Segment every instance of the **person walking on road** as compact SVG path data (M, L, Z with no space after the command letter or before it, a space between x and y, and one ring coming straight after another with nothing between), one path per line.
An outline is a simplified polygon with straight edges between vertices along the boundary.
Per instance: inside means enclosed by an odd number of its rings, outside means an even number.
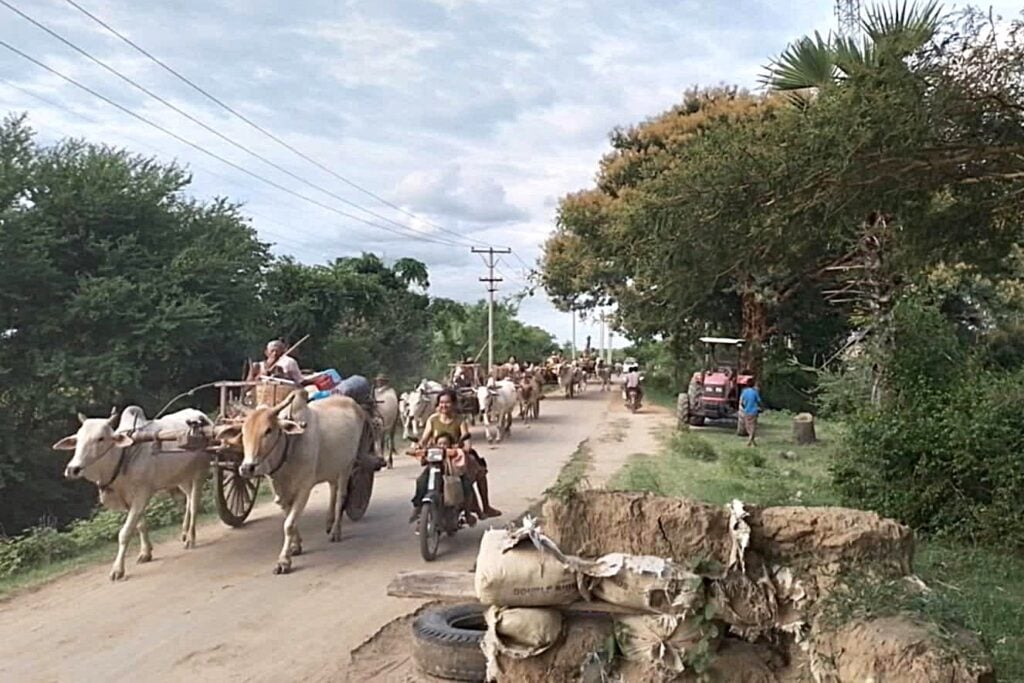
M759 389L759 383L755 377L751 382L741 393L740 398L740 407L741 415L748 437L747 447L751 447L756 446L756 436L758 417L763 410L763 404Z

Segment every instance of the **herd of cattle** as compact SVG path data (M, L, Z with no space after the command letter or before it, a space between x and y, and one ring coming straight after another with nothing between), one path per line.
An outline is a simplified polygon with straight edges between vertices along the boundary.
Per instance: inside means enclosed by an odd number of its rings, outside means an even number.
M152 547L145 521L145 509L156 492L181 491L186 501L181 536L186 548L195 547L199 494L212 462L216 468L229 449L241 454L237 472L244 477L265 476L270 480L276 501L285 513L283 545L273 572L289 573L293 557L303 551L298 521L316 484L327 483L331 488L326 527L331 542L341 540L341 521L353 470L373 452L391 457L396 453L395 434L400 420L406 440L416 440L437 403L443 384L424 379L416 388L398 397L394 389L384 385L375 389L376 408L367 411L350 398L338 395L309 403L306 392L298 389L274 406L260 405L225 423L215 423L199 410L190 408L150 420L137 405L105 418L89 418L79 413L80 429L54 444L54 449L75 451L64 471L69 479L86 479L97 485L103 506L128 512L118 536L118 550L109 575L113 581L125 577L125 556L131 535L138 532L141 547L139 563L152 560ZM447 382L459 395L459 411L472 420L481 419L489 442L500 441L509 434L516 406L524 422L538 417L544 384L557 383L566 398L571 398L587 385L591 371L599 378L602 390L610 389L611 367L559 361L535 367L500 366L489 378L468 377L458 365ZM160 445L165 434L191 432L209 434L209 441L166 449Z
M593 375L599 379L602 392L610 388L611 368L602 364L559 360L540 365L528 365L523 368L511 363L497 366L489 378L485 379L469 367L455 366L446 384L424 378L412 391L401 394L399 401L399 414L405 440L414 440L418 438L428 417L435 410L439 395L447 388L454 389L459 397L458 408L460 413L474 422L479 417L482 422L488 443L499 442L509 434L516 407L522 420L527 423L538 418L545 384L557 384L565 398L571 398L583 391Z

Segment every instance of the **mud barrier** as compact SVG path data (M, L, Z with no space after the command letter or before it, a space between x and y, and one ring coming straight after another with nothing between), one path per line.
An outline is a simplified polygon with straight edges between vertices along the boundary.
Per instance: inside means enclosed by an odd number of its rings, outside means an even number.
M684 499L623 492L583 491L566 500L548 499L541 515L542 530L565 553L589 558L619 552L668 558L702 577L708 605L693 617L718 626L724 637L688 658L683 673L607 655L609 641L621 635L615 616L566 615L563 641L536 658L502 661L502 681L594 680L613 674L625 681L728 681L763 683L814 680L822 683L941 680L950 683L985 683L995 680L990 657L975 636L961 629L950 642L950 628L928 623L915 616L872 618L849 616L837 622L825 619L818 606L840 586L848 572L879 581L912 580L914 536L907 527L873 513L843 508L720 506Z

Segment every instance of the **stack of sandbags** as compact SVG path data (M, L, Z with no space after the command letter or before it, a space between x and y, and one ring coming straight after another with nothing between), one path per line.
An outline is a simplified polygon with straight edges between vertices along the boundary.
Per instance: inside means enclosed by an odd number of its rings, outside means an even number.
M807 610L831 591L835 578L848 570L866 569L880 576L902 576L911 572L914 540L909 528L873 513L850 509L790 507L760 508L735 501L728 507L641 493L582 491L567 500L549 499L542 510L546 533L566 552L588 555L603 555L616 552L669 557L705 579L716 616L729 624L733 631L752 639L775 628L794 633L805 625Z
M521 529L487 531L481 542L475 574L476 597L487 606L488 630L482 646L488 660L489 677L494 680L539 680L561 666L557 650L563 648L562 635L572 636L578 618L564 618L558 607L583 600L606 602L628 610L623 616L616 615L612 633L631 662L665 674L677 675L686 669L688 658L714 649L720 629L705 614L706 595L704 579L665 558L614 553L592 560L565 554L528 518ZM598 648L587 653L601 662ZM600 644L600 651L609 651L608 640ZM583 622L590 631L594 628L592 620Z
M624 620L618 618L617 634L624 660L617 671L627 681L697 680L691 668L674 679L673 664L681 658L669 655L656 662L639 663L638 654L646 651L681 652L684 666L690 654L709 654L706 672L714 679L756 682L813 679L829 683L868 680L935 680L943 676L952 681L992 681L991 661L983 647L966 633L957 635L957 648L951 649L934 636L934 624L857 617L839 625L819 617L821 602L840 587L847 574L882 581L898 580L911 574L914 547L911 529L874 513L842 508L755 507L735 501L728 507L635 493L584 491L567 500L549 499L542 510L546 533L564 552L590 556L656 556L697 576L703 583L705 608L697 613L705 621L684 617L681 633L648 618L630 631L646 634L639 638L622 634ZM709 638L693 628L720 623L726 626L727 638ZM646 598L638 606L650 610L666 603ZM697 643L687 641L688 636L699 635ZM622 642L634 642L636 647L622 647Z

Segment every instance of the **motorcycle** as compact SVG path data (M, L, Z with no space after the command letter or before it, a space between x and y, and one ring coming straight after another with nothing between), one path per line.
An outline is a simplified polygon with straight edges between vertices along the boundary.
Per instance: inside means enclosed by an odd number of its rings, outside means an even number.
M641 401L640 390L637 388L626 389L626 405L632 413L636 413L641 406Z
M421 555L426 562L433 561L437 555L442 534L447 534L450 538L461 528L467 525L464 509L466 492L463 487L462 478L456 473L452 460L463 452L459 448L430 447L413 451L424 466L429 468L427 491L422 500L418 524L418 531Z

